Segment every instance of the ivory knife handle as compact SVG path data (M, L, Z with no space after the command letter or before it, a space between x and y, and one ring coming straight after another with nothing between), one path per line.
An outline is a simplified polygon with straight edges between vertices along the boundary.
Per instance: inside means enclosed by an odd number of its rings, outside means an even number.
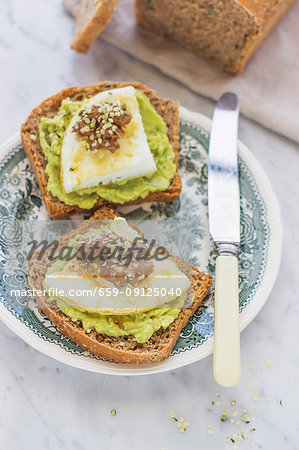
M240 339L239 316L239 301L238 278L238 258L232 255L222 255L217 257L216 261L215 282L214 329L214 348L213 365L214 379L221 385L228 387L234 386L239 382L241 369L240 368Z

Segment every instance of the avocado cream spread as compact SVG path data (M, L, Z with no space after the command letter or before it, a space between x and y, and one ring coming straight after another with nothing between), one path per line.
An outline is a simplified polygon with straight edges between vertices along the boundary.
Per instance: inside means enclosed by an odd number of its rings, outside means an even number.
M106 315L88 312L81 309L69 307L67 304L57 300L57 305L62 312L74 321L80 321L85 331L94 330L100 334L104 334L109 336L118 337L129 335L133 335L138 343L144 343L148 341L152 335L162 327L167 328L179 315L181 308L179 307L165 308L156 308L139 314L121 315ZM174 301L181 306L184 302L186 293Z
M69 193L65 193L60 178L60 155L64 134L72 118L77 112L84 102L72 101L68 98L62 101L59 111L55 117L51 118L43 117L40 122L39 129L40 144L47 160L46 173L48 176L48 190L61 201L68 205L76 205L84 209L91 209L100 197L112 202L122 204L136 199L140 197L145 198L150 192L166 190L169 186L172 179L176 171L176 167L174 163L174 153L167 135L167 127L163 119L156 111L147 97L140 91L136 90L136 95L149 147L152 153L157 169L155 172L149 175L106 185L101 184L95 187L84 189Z

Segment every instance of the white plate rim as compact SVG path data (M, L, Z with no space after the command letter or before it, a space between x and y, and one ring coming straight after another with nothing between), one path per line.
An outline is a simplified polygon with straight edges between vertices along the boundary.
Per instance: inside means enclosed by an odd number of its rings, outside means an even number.
M210 355L213 349L213 338L204 344L204 348L200 347L177 354L162 362L138 365L120 364L95 360L88 358L76 357L53 343L45 341L35 334L8 311L2 303L0 303L0 320L18 336L33 348L54 359L70 366L97 373L120 376L133 376L155 374L173 370L196 362ZM255 301L251 301L249 305L240 313L240 325L241 331L247 327L261 310L268 298L273 288L279 271L282 251L283 235L279 204L266 174L256 158L242 142L238 140L238 148L239 154L245 161L247 165L254 175L267 206L267 215L271 228L271 238L269 242L267 267L260 287L254 297ZM180 106L180 119L196 122L209 133L211 126L211 119L199 113ZM17 133L0 146L0 156L9 149L21 143L21 134Z

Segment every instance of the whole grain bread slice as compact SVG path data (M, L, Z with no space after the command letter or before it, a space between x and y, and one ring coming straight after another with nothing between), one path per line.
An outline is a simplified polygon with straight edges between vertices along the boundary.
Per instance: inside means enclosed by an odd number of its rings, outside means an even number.
M136 82L129 83L105 81L95 85L80 87L70 87L45 100L31 112L21 128L21 135L24 148L39 185L44 201L46 207L50 215L54 219L63 219L75 213L88 212L76 205L67 205L62 202L47 189L48 177L45 172L46 164L46 160L39 141L39 134L38 129L40 121L42 117L52 117L56 115L60 107L61 103L65 98L69 97L73 100L81 100L90 95L95 95L101 91L128 86L132 86L141 91L147 96L158 113L163 117L168 129L168 138L175 154L174 161L178 169L178 146L179 120L178 103L169 99L163 99L153 90L140 83ZM139 204L145 202L170 202L175 200L180 195L181 189L181 179L177 170L168 189L164 191L151 192L145 199L140 198L125 204ZM100 198L95 205L89 212L93 212L101 206L108 203L105 199Z
M76 10L76 16L75 35L71 47L73 49L80 53L88 53L90 47L99 34L102 32L110 20L119 1L120 0L80 0Z
M204 274L194 267L177 258L177 262L180 268L191 278L192 284L192 291L194 299L191 307L182 309L177 318L167 329L162 328L153 334L151 338L145 343L141 344L136 342L133 336L126 336L117 338L98 333L94 330L88 333L83 328L80 322L74 322L60 310L56 307L49 305L46 297L37 297L37 303L45 315L53 322L60 332L75 342L80 346L92 354L115 362L126 363L147 363L155 361L161 361L169 357L176 342L181 332L209 292L212 280L211 275ZM39 261L36 253L29 263L29 283L32 288L43 289L43 278L47 271L50 261L42 259ZM106 220L112 219L117 215L109 205L102 207L93 215L91 219L82 223L78 228L67 235L62 237L60 241L61 245L65 245L71 237L85 229L90 225L90 220ZM141 237L142 233L138 230Z

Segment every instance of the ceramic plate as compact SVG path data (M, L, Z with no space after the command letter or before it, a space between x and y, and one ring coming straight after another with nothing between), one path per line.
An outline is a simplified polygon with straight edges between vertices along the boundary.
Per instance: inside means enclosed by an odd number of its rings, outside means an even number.
M207 356L212 352L213 342L213 301L201 307L183 330L170 358L160 363L153 363L141 366L113 363L88 355L78 346L60 333L35 305L34 301L25 298L21 300L8 298L8 292L12 287L27 288L27 276L24 266L25 255L20 252L12 269L13 275L8 273L10 254L22 232L22 223L29 218L36 220L47 217L36 181L24 152L19 134L0 147L0 276L1 280L0 293L0 318L7 326L32 347L57 360L75 367L100 373L119 375L135 375L152 374L174 369L197 361ZM282 236L279 207L268 180L262 168L246 147L239 141L239 163L241 202L241 252L239 260L240 318L242 330L253 320L268 298L278 273L281 258ZM173 252L174 247L180 248L186 237L184 224L187 220L189 227L188 233L192 243L191 248L187 255L180 255L202 270L214 274L214 250L208 231L207 208L207 168L210 119L181 107L180 148L179 168L182 179L183 188L180 198L172 204L156 204L146 205L130 213L129 217L147 217L161 223L166 237L164 244L169 246Z

